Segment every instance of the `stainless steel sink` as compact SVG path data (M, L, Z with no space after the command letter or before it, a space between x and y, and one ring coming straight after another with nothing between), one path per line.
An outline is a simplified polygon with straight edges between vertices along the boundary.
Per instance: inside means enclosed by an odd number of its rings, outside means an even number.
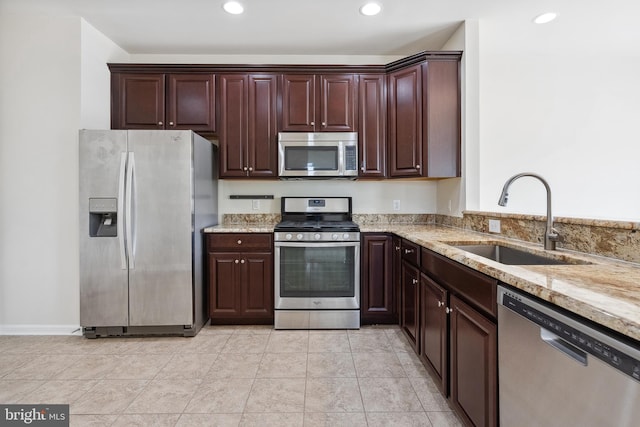
M551 257L533 253L511 247L495 244L471 244L469 245L454 245L454 247L473 253L503 264L512 265L563 265L590 264L590 262L579 259L559 256Z

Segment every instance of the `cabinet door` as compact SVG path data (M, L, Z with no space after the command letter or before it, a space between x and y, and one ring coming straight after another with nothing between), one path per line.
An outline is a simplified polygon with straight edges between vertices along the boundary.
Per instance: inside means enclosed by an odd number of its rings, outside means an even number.
M393 250L392 260L393 264L393 285L396 298L396 313L398 313L399 319L401 322L401 317L403 301L402 294L402 269L401 238L395 235L394 235L392 240Z
M354 132L357 130L355 125L356 97L357 88L355 75L351 74L319 75L320 97L320 123L316 123L316 130L321 131L344 132Z
M277 177L277 76L273 75L249 75L248 82L248 153L249 175L253 177Z
M220 317L235 317L240 316L242 311L241 304L240 269L240 253L209 252L208 256L209 278L209 287L210 291L209 300L209 315L211 318Z
M391 236L384 234L364 234L362 245L361 293L362 297L361 310L361 319L363 323L397 323L397 313L395 305L395 295L393 287L392 240Z
M170 74L167 107L168 112L166 129L189 129L202 132L215 132L215 109L214 94L215 82L213 74Z
M282 80L282 131L294 131L313 132L315 129L315 108L316 98L315 75L309 74L284 74Z
M401 326L415 351L419 354L419 273L418 268L403 260L402 265L402 301L403 299L402 311Z
M358 92L359 102L358 128L360 164L360 177L384 178L386 174L386 106L387 102L386 91L386 77L381 74L364 74L359 76L359 88Z
M424 153L425 176L434 177L455 177L460 176L460 125L461 119L459 69L459 60L434 60L423 64L424 102Z
M164 129L165 107L165 74L128 74L114 73L112 77L112 129Z
M242 285L241 310L242 315L247 318L260 318L273 319L273 257L271 253L243 253L241 261L242 271L242 276L241 281Z
M219 127L220 145L220 177L242 177L247 176L248 170L247 147L247 92L248 76L243 74L224 74L219 76L219 97L220 119Z
M446 309L447 305L447 291L424 274L421 274L420 297L421 302L420 307L420 335L421 357L426 366L432 371L439 380L436 384L444 395L447 396L447 384L448 380L447 369L447 356L448 352L447 341L447 334L448 334Z
M389 98L389 176L422 176L422 73L421 64L405 69L396 71L389 74L388 82Z
M497 426L497 329L496 325L457 297L452 296L450 301L451 315L451 397L451 402L461 416L467 419L467 423L477 426Z

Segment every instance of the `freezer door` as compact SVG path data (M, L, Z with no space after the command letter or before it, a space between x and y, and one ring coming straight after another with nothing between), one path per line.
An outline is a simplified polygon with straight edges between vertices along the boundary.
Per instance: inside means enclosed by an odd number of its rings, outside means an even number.
M128 220L129 274L129 322L131 326L193 325L192 216L193 203L192 194L192 133L188 131L129 131L129 167L128 174L132 179L126 184L130 191L127 196L129 202L125 216Z
M123 205L124 177L127 147L127 131L97 131L81 130L79 136L79 228L80 300L80 325L84 327L117 326L126 326L128 322L128 300L127 263L124 251L123 219L122 214ZM103 224L111 216L110 224ZM115 215L108 213L115 210Z

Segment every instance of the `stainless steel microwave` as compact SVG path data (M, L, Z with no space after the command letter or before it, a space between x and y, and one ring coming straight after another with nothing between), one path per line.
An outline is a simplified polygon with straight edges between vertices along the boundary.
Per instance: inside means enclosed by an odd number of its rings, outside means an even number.
M284 179L291 178L356 178L358 174L357 132L326 132L316 133L294 132L280 132L278 136L278 169L279 177Z

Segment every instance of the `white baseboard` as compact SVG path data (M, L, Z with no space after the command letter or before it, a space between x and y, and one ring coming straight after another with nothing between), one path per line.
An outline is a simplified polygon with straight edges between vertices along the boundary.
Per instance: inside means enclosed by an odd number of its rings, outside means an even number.
M0 325L0 335L83 335L79 325Z

